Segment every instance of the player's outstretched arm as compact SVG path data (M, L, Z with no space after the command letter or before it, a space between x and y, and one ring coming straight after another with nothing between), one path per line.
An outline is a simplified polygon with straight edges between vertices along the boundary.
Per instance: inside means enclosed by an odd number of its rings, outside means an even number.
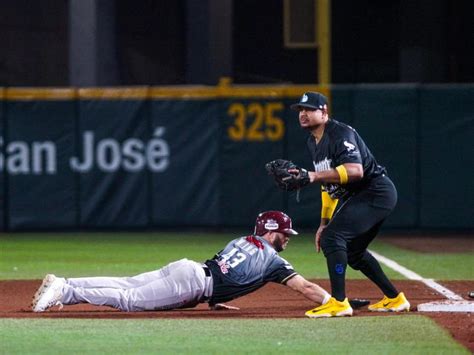
M300 293L310 300L315 302L321 304L326 300L327 300L329 296L327 292L322 288L316 284L309 281L300 275L296 275L290 279L285 284L292 289Z

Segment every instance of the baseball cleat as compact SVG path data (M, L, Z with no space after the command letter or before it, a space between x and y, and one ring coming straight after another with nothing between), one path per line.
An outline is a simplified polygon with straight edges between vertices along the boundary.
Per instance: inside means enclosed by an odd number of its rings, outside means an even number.
M306 312L305 315L310 318L320 318L333 317L348 316L352 316L353 310L349 303L348 299L346 298L342 302L337 300L332 296L329 301L325 304L315 308Z
M42 284L37 291L34 296L32 303L32 308L33 312L43 312L48 309L54 306L59 305L62 309L62 304L60 301L65 280L62 278L58 278L52 274L47 274L43 280Z
M395 312L410 311L410 304L406 298L403 292L401 292L394 298L389 298L386 296L380 301L368 307L369 311L388 312Z

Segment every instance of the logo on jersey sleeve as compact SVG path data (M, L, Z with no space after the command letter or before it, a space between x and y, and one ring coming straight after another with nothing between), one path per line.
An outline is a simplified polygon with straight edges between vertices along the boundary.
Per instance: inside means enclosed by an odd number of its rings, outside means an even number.
M356 150L356 146L353 144L346 141L343 142L343 143L349 153L357 151Z

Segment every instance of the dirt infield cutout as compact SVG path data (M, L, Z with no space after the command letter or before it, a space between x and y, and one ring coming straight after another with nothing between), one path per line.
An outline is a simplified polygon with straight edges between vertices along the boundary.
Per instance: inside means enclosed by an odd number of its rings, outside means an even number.
M155 312L121 312L108 307L97 307L86 304L66 306L61 311L56 307L44 313L33 313L30 307L31 299L42 280L9 280L0 282L0 318L107 318L111 319L134 318L268 318L304 318L304 312L315 306L311 302L287 287L277 284L268 284L260 290L229 303L242 309L238 311L210 311L205 303L191 309ZM445 301L444 297L422 283L415 281L395 281L396 286L405 292L415 312L405 313L389 313L369 312L366 307L354 311L354 316L403 316L410 314L417 313L416 308L419 304L436 301ZM422 313L428 316L447 329L454 338L469 349L474 352L474 344L471 332L474 327L474 316L470 313L453 313L454 316L439 312ZM367 280L348 280L347 285L347 295L352 298L366 298L373 302L379 301L382 296L377 288ZM460 295L465 295L466 299L472 285L472 281L450 281L440 283ZM313 280L323 287L329 289L329 280Z

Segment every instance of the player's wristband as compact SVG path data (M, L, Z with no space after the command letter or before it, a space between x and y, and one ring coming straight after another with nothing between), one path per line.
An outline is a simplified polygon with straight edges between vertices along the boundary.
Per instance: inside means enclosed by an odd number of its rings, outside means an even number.
M342 184L346 184L348 181L348 176L347 171L344 165L340 165L335 168L337 171L339 175L340 179L340 183Z
M338 201L338 199L332 199L326 191L321 191L322 208L321 211L321 218L331 219L336 208Z

